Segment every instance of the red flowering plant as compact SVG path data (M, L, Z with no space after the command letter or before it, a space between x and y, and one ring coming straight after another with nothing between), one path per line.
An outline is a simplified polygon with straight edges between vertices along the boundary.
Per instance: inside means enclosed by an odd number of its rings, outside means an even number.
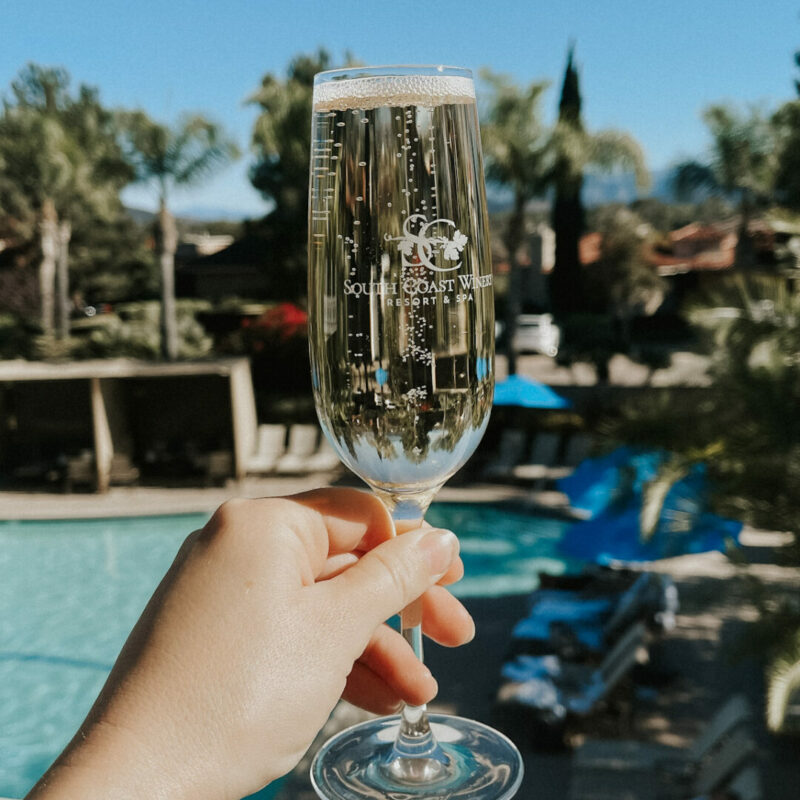
M244 350L251 355L256 355L274 347L278 348L300 342L306 347L308 316L303 309L290 302L282 302L266 311L257 318L244 318L241 322L241 333Z
M308 313L291 302L283 302L266 312L256 321L255 325L276 334L281 341L286 341L298 336L307 337Z
M291 302L281 302L254 319L244 319L241 324L241 334L245 352L251 357L256 387L269 391L284 391L297 392L310 387L307 331L308 315L306 311Z

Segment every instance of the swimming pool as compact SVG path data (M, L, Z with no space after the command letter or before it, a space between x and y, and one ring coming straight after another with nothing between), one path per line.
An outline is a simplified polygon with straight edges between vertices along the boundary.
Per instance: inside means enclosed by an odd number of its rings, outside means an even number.
M121 646L186 535L206 522L207 514L36 522L0 522L0 796L22 797L54 759L80 724L102 685ZM459 534L467 576L454 589L461 596L497 596L535 589L537 571L563 572L569 565L555 550L568 523L485 504L441 504L432 507L427 518L433 525L451 528Z

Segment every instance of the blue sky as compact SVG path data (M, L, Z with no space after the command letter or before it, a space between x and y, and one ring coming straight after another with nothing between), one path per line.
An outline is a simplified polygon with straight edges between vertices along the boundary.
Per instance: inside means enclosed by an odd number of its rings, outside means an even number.
M545 99L546 118L553 118L569 42L574 40L581 77L585 122L590 129L625 128L643 145L650 168L661 168L683 157L701 154L708 141L699 113L709 103L723 101L772 107L794 96L794 51L800 49L800 4L795 0L601 0L597 2L521 0L338 1L180 0L3 0L3 31L0 46L0 87L4 91L26 61L67 68L75 81L97 86L107 106L142 107L157 119L172 123L182 111L202 111L222 123L246 150L256 110L244 103L266 72L282 74L293 55L325 46L337 62L348 50L363 63L443 63L507 73L520 83L546 79L553 84ZM212 208L256 216L267 207L246 180L248 155L208 184L174 197L174 209ZM153 198L141 188L126 192L126 199L141 207L153 206Z

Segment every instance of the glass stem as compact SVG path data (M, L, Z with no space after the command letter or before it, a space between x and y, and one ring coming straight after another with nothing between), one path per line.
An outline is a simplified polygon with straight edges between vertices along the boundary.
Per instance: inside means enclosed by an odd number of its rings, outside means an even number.
M424 662L423 637L421 621L422 611L422 603L420 599L415 601L401 612L400 618L401 622L401 631L403 638L409 643L419 661ZM417 737L425 734L429 728L425 705L415 706L404 704L401 713L401 735L405 729L407 735Z
M425 705L415 706L405 704L401 710L399 731L391 754L384 768L390 772L395 779L408 784L427 783L440 777L446 772L448 758L439 746L431 729ZM376 494L380 497L391 514L397 536L419 527L436 490L414 495L403 495L391 494L376 490ZM422 602L421 598L412 603L401 612L401 632L419 660L423 662Z

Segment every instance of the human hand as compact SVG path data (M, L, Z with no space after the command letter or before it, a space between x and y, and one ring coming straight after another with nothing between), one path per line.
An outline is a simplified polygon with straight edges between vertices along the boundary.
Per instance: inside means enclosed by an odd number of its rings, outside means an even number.
M392 712L402 700L417 705L431 700L437 684L400 635L382 623L422 595L424 631L442 644L453 646L469 641L475 630L466 609L441 585L458 579L463 571L454 534L425 527L394 538L391 520L383 505L373 495L350 489L325 489L285 498L231 501L222 506L203 529L189 536L126 643L101 694L76 737L28 797L32 800L51 798L178 798L239 800L292 768L306 751L340 696L377 713Z

